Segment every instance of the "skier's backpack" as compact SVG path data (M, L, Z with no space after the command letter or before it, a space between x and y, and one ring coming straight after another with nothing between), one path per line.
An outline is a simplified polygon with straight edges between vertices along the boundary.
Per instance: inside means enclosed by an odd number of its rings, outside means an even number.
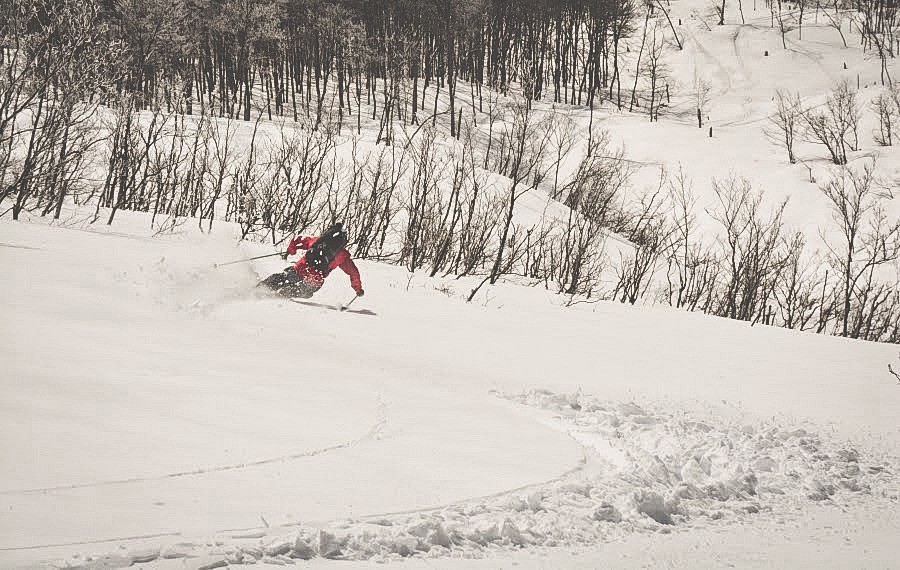
M321 235L307 252L305 258L307 265L321 272L324 277L330 272L329 266L336 256L339 251L347 244L348 240L341 223L335 223L324 232Z

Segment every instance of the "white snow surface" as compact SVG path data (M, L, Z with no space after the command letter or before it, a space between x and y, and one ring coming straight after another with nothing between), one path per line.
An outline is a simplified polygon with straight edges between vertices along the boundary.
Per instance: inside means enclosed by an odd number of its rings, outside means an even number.
M607 302L563 307L563 301L538 289L509 284L490 289L469 305L461 299L471 282L429 279L392 266L360 261L367 294L350 308L369 308L378 315L345 313L254 295L255 280L284 265L278 257L214 268L211 263L272 251L265 246L234 242L224 229L208 238L192 231L150 238L126 217L118 227L64 227L35 221L0 225L0 308L2 312L2 501L0 567L26 567L50 563L89 567L121 566L148 559L147 567L197 567L217 561L320 564L337 557L365 564L408 558L408 564L512 564L539 567L593 567L625 553L648 562L654 540L688 534L680 566L729 554L746 563L738 536L758 536L754 551L785 530L809 533L810 516L840 520L805 548L838 545L858 554L852 533L897 532L900 388L885 369L897 359L897 347L800 333L659 308L635 308ZM345 276L336 273L315 300L337 305L351 294ZM884 552L868 550L879 565L894 565ZM701 549L693 533L716 539Z
M543 290L508 283L483 289L472 303L463 302L475 281L427 278L381 263L359 261L366 295L351 306L378 313L364 316L255 295L256 280L285 266L277 257L218 267L212 264L273 252L271 247L240 241L225 223L206 236L186 225L170 235L152 236L145 217L120 211L113 227L81 223L81 211L68 211L62 224L37 219L0 226L0 567L183 568L257 562L259 567L372 568L394 563L403 568L896 568L895 536L900 536L900 387L886 367L900 368L900 348L760 326L659 307L632 307L609 302L565 306L566 300ZM874 95L878 63L854 47L843 49L835 30L806 22L802 42L791 31L785 52L761 2L742 27L730 1L727 26L705 29L706 3L686 0L670 6L686 47L670 59L674 76L688 83L696 66L713 85L710 114L715 139L695 127L689 96L676 101L660 124L626 112L603 118L613 137L643 166L637 178L652 186L660 166L684 165L696 183L702 206L710 205L709 179L735 173L766 189L772 202L789 195L788 223L814 237L829 214L804 165L790 165L761 133L776 87L799 89L805 102L818 103L837 79L862 77L864 102ZM336 306L352 297L345 275L335 273L314 301ZM899 171L897 148L874 150L866 121L862 156L878 153L880 173ZM828 175L822 148L802 144L797 150L820 181ZM522 201L524 210L542 211L547 203L533 195ZM575 110L582 128L588 112Z

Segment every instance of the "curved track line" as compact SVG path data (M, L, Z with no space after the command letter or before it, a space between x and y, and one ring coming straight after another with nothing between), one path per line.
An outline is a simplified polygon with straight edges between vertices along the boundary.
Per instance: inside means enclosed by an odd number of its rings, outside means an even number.
M559 475L547 480L526 484L518 487L507 489L490 494L465 498L444 504L413 509L364 515L352 517L346 517L324 521L296 521L277 525L277 527L253 527L218 530L215 535L230 535L234 533L241 533L262 530L268 530L314 524L323 525L345 521L351 518L355 521L364 522L375 519L440 511L473 502L494 499L505 495L551 484L561 481L570 476L583 470L587 464L588 460L585 446L578 443L582 450L582 457L577 464ZM230 536L231 539L238 539L239 537Z
M374 519L439 511L466 504L471 502L488 500L534 488L546 486L563 480L585 469L589 460L587 447L579 442L566 431L567 436L577 444L581 450L582 456L576 464L560 474L549 479L531 483L485 495L469 497L443 504L406 510L378 513L352 517L353 520L364 522ZM216 535L225 535L236 533L262 530L262 527L249 527L245 528L226 529L218 531ZM274 528L284 528L311 524L311 521L296 521L279 525ZM320 522L315 524L328 524L347 520L347 517Z
M409 510L374 514L353 518L362 522L372 519L430 512L443 510L468 503L493 499L514 493L559 482L581 471L586 467L588 460L585 446L579 443L582 450L582 457L577 464L559 475L548 480L532 483L486 495L471 497L442 505L427 507ZM338 519L330 522L337 522L345 519Z
M375 422L365 434L358 438L322 448L253 461L184 471L153 476L139 477L55 486L40 488L21 489L0 491L0 496L13 495L39 494L60 491L157 481L229 471L318 456L335 450L344 449L376 437L383 429L387 421L384 411L384 404L380 403L378 409ZM4 548L9 551L17 548ZM62 544L58 546L65 546L69 544Z
M43 248L24 245L10 244L11 243L0 242L0 247L1 247L30 250L42 250Z
M73 542L61 543L53 543L20 547L6 547L0 546L0 551L8 551L37 550L41 549L84 545L97 544L101 544L109 542L152 539L157 538L182 536L180 532L164 532L160 533L101 539L96 539Z

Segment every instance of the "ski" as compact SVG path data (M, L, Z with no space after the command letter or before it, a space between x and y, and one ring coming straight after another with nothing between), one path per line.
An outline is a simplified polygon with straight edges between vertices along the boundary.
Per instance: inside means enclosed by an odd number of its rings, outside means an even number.
M378 314L368 309L356 309L340 306L331 305L293 298L288 299L295 303L296 303L312 307L327 309L342 312L366 315L375 316Z

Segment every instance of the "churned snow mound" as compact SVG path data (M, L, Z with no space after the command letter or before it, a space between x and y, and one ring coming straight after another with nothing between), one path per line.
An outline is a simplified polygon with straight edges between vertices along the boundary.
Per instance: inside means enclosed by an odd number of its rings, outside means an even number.
M762 421L752 425L721 418L702 418L662 405L657 407L533 389L527 393L510 395L495 393L500 398L532 409L536 420L564 431L583 445L584 459L579 467L553 481L433 509L313 524L220 534L212 546L184 545L157 552L159 557L200 556L215 563L242 564L261 562L276 565L317 558L381 562L413 556L419 558L480 558L499 550L528 547L589 546L635 533L668 533L676 528L687 529L749 521L756 517L782 516L796 506L822 502L854 502L862 495L900 499L896 459L862 451L847 443L797 427Z

